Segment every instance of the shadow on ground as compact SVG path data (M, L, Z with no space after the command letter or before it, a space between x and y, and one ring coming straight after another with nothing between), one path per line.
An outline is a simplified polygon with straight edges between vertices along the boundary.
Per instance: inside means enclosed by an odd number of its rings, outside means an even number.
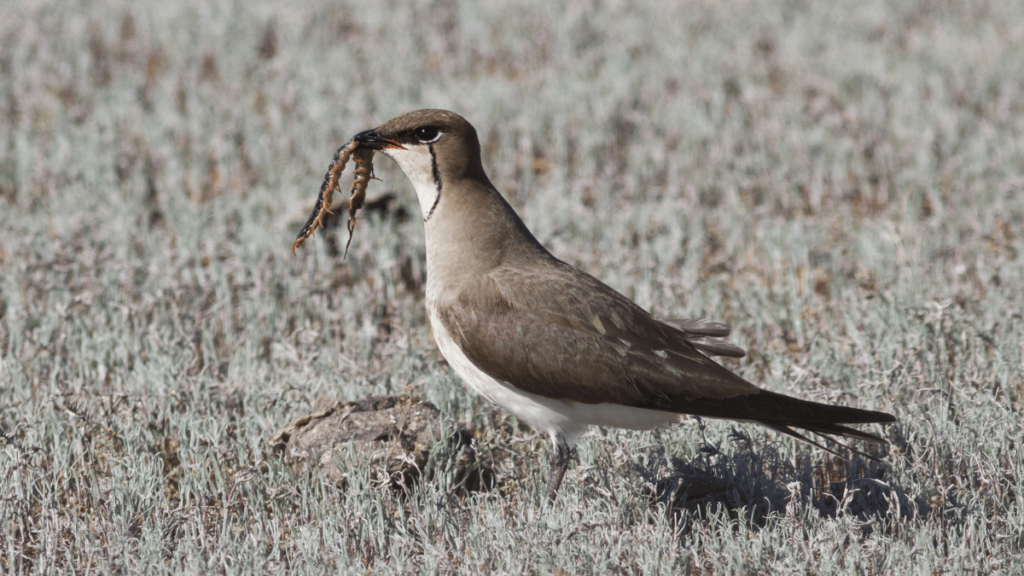
M739 448L729 455L716 447L705 444L697 456L687 459L666 455L663 448L658 448L641 463L634 464L634 470L644 481L646 495L655 504L660 503L678 519L688 517L705 518L725 508L733 518L746 517L754 526L763 527L771 515L793 516L808 506L823 517L853 516L862 521L881 518L920 519L931 514L931 506L923 498L912 499L906 490L890 480L891 470L880 448L876 449L878 461L842 450L842 456L812 451L798 458L796 465L781 457L772 443L755 445L747 434L734 429L729 439Z

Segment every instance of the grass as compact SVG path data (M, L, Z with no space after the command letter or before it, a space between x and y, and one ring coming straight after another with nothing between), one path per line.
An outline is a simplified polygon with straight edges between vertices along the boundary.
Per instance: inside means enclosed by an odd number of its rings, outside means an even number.
M0 573L174 572L860 574L1020 573L1024 564L1024 371L1024 227L1024 22L1016 2L642 2L522 2L503 7L465 2L313 2L286 8L270 2L62 2L11 0L0 12ZM748 356L727 366L777 392L895 413L885 465L847 463L751 425L690 422L656 434L599 429L583 439L555 509L539 505L545 476L543 439L465 390L435 351L422 306L423 240L420 221L391 212L361 219L347 260L336 253L345 236L319 235L294 258L288 250L334 150L352 135L410 109L453 108L478 126L490 176L545 246L664 317L703 316L728 322ZM474 429L481 457L499 476L496 490L463 495L446 475L454 459L439 439L432 477L400 493L377 486L362 454L347 454L345 487L275 457L267 441L282 425L309 412L319 398L418 392L440 407L439 437L461 424ZM391 191L415 215L412 188L393 163L380 159L370 195Z

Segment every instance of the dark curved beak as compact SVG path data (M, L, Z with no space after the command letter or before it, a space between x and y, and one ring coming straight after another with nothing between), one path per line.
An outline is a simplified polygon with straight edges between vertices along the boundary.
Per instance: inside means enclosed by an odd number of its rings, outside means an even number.
M374 130L369 130L361 132L354 136L352 140L358 142L360 147L375 150L384 150L390 148L406 149L403 146L394 141L383 138Z

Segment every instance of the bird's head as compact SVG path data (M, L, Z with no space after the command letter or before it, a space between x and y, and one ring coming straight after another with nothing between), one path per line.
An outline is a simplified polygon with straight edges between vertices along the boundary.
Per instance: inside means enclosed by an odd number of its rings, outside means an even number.
M443 193L458 189L453 184L465 178L475 179L489 184L481 163L479 142L476 131L471 124L458 114L444 110L424 109L403 114L373 129L359 133L353 139L359 146L382 152L395 160L415 186L424 219L427 220Z

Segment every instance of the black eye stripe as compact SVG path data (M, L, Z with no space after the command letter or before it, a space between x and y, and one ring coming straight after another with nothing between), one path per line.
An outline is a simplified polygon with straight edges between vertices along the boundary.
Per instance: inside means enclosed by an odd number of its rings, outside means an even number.
M432 216L440 200L442 188L442 184L436 156L433 145L428 147L431 159L432 178L433 176L436 192L436 196L433 204L424 219L426 223Z

